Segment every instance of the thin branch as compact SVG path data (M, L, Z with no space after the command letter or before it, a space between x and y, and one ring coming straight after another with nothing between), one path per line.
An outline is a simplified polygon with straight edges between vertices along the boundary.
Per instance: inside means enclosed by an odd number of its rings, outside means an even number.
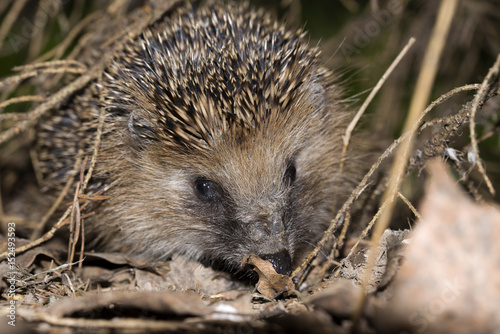
M90 180L96 163L102 136L103 129L105 117L106 115L104 105L104 94L100 93L100 107L99 122L97 127L96 136L94 144L94 149L89 168L86 175L82 185L82 193L86 188ZM102 86L103 88L102 81L102 72L98 79L98 86L100 90Z
M78 264L84 260L80 260L73 263L69 263L63 264L59 266L52 268L48 270L37 273L30 276L21 280L25 282L31 280L36 277L40 275L47 274L58 271L59 270L65 269L73 265Z

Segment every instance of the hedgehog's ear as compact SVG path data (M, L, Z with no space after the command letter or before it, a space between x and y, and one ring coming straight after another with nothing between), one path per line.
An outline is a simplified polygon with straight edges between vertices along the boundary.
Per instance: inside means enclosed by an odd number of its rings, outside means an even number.
M133 110L130 114L128 122L128 126L131 136L136 143L141 147L150 143L154 141L158 141L156 134L154 123L151 119L146 111L138 110Z
M326 91L324 87L320 83L316 82L312 82L309 88L308 100L314 105L317 107L317 110L323 110L326 102Z

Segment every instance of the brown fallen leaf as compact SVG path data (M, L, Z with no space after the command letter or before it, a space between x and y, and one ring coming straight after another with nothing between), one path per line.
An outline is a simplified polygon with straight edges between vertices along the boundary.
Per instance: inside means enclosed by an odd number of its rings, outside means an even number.
M387 302L379 300L372 305L376 311L371 315L378 332L394 333L404 331L415 333L427 332L436 333L496 333L500 327L500 312L498 308L500 300L500 208L491 205L474 203L456 184L447 173L445 164L436 161L429 164L430 177L426 189L426 195L420 209L423 219L417 226L405 251L404 261L394 281L391 299Z
M279 274L276 272L272 265L268 260L264 260L255 254L252 254L245 258L242 264L249 264L253 266L259 277L259 281L256 285L256 289L264 296L270 299L274 299L280 296L288 297L295 295L295 286L290 276Z
M56 265L61 264L55 252L52 248L45 245L41 245L37 247L27 251L21 254L16 254L15 261L16 265L20 268L26 269L32 265L35 261L38 256L45 256L50 259L55 261ZM0 251L5 251L7 248L7 238L3 236L0 236ZM20 238L16 238L15 245L16 243L16 247L21 247L26 245L31 241L24 239ZM1 261L4 262L5 260Z

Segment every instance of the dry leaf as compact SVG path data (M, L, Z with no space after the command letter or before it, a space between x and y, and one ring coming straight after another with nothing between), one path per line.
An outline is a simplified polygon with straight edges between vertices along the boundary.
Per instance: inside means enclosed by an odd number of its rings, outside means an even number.
M421 210L423 220L418 224L405 253L405 258L394 282L393 296L388 305L381 305L373 317L376 327L383 332L394 332L398 331L444 333L491 333L500 328L500 313L498 309L500 298L500 223L500 209L491 205L474 203L467 195L463 193L447 173L445 165L439 162L434 162L429 165L430 178Z
M253 253L244 260L244 264L249 264L253 266L259 277L258 283L256 284L256 288L261 294L270 299L274 299L282 295L287 297L295 294L295 286L291 278L286 275L278 274L268 260L264 260Z

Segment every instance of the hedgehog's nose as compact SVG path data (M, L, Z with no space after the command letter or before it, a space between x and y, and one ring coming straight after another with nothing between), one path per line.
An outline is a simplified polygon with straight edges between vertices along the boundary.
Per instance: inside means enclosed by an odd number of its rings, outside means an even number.
M270 261L273 267L277 273L284 275L289 275L292 270L292 263L290 255L287 250L284 249L278 252L270 254L261 254L259 255L262 259Z

